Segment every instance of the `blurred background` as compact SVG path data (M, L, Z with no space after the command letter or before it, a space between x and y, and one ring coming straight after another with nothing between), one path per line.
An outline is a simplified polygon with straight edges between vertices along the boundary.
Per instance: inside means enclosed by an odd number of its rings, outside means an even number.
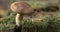
M36 15L39 14L41 15L37 16L34 18L33 19L43 19L41 20L34 20L32 23L32 19L27 19L23 20L25 21L23 27L22 32L60 32L60 0L0 0L0 32L13 32L13 28L15 27L15 19L16 13L15 13L12 11L11 11L10 7L11 3L15 2L16 1L24 1L28 3L30 5L31 5L34 11L38 13L35 13ZM33 17L34 17L34 16L33 15Z

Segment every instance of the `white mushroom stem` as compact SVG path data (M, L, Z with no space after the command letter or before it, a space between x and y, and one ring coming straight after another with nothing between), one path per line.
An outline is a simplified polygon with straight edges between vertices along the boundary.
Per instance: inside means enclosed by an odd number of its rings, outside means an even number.
M23 15L22 14L18 14L17 12L16 19L16 25L21 26L19 25L23 25Z

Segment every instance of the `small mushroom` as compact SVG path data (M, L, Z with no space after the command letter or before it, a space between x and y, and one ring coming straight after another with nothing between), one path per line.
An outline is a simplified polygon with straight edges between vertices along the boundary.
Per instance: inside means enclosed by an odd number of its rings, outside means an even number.
M28 15L32 13L33 11L32 7L27 3L25 2L16 2L12 3L10 7L13 12L17 13L16 18L16 25L20 27L22 24L23 26L23 17L24 15Z

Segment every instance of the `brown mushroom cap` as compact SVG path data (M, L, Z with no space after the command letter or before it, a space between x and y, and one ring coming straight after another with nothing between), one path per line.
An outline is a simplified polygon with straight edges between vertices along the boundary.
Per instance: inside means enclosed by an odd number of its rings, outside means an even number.
M15 2L13 3L12 3L10 7L12 11L17 12L15 13L25 14L29 14L33 12L33 9L32 8L28 3L24 2Z

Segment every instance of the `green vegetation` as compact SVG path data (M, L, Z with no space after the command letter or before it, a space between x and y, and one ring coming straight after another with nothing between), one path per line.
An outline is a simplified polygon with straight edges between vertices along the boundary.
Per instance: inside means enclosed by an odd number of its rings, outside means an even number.
M34 32L35 31L36 32L36 31L41 32L60 32L60 15L57 14L60 14L56 12L52 17L48 16L42 16L46 18L44 19L43 19L37 22L32 22L32 20L30 19L24 20L25 22L23 26L23 32L28 32L26 31L30 32L28 31ZM13 14L8 17L10 18L6 17L9 19L1 20L0 23L0 30L6 30L14 28L15 24L15 14ZM32 30L33 30L33 31L32 31Z

